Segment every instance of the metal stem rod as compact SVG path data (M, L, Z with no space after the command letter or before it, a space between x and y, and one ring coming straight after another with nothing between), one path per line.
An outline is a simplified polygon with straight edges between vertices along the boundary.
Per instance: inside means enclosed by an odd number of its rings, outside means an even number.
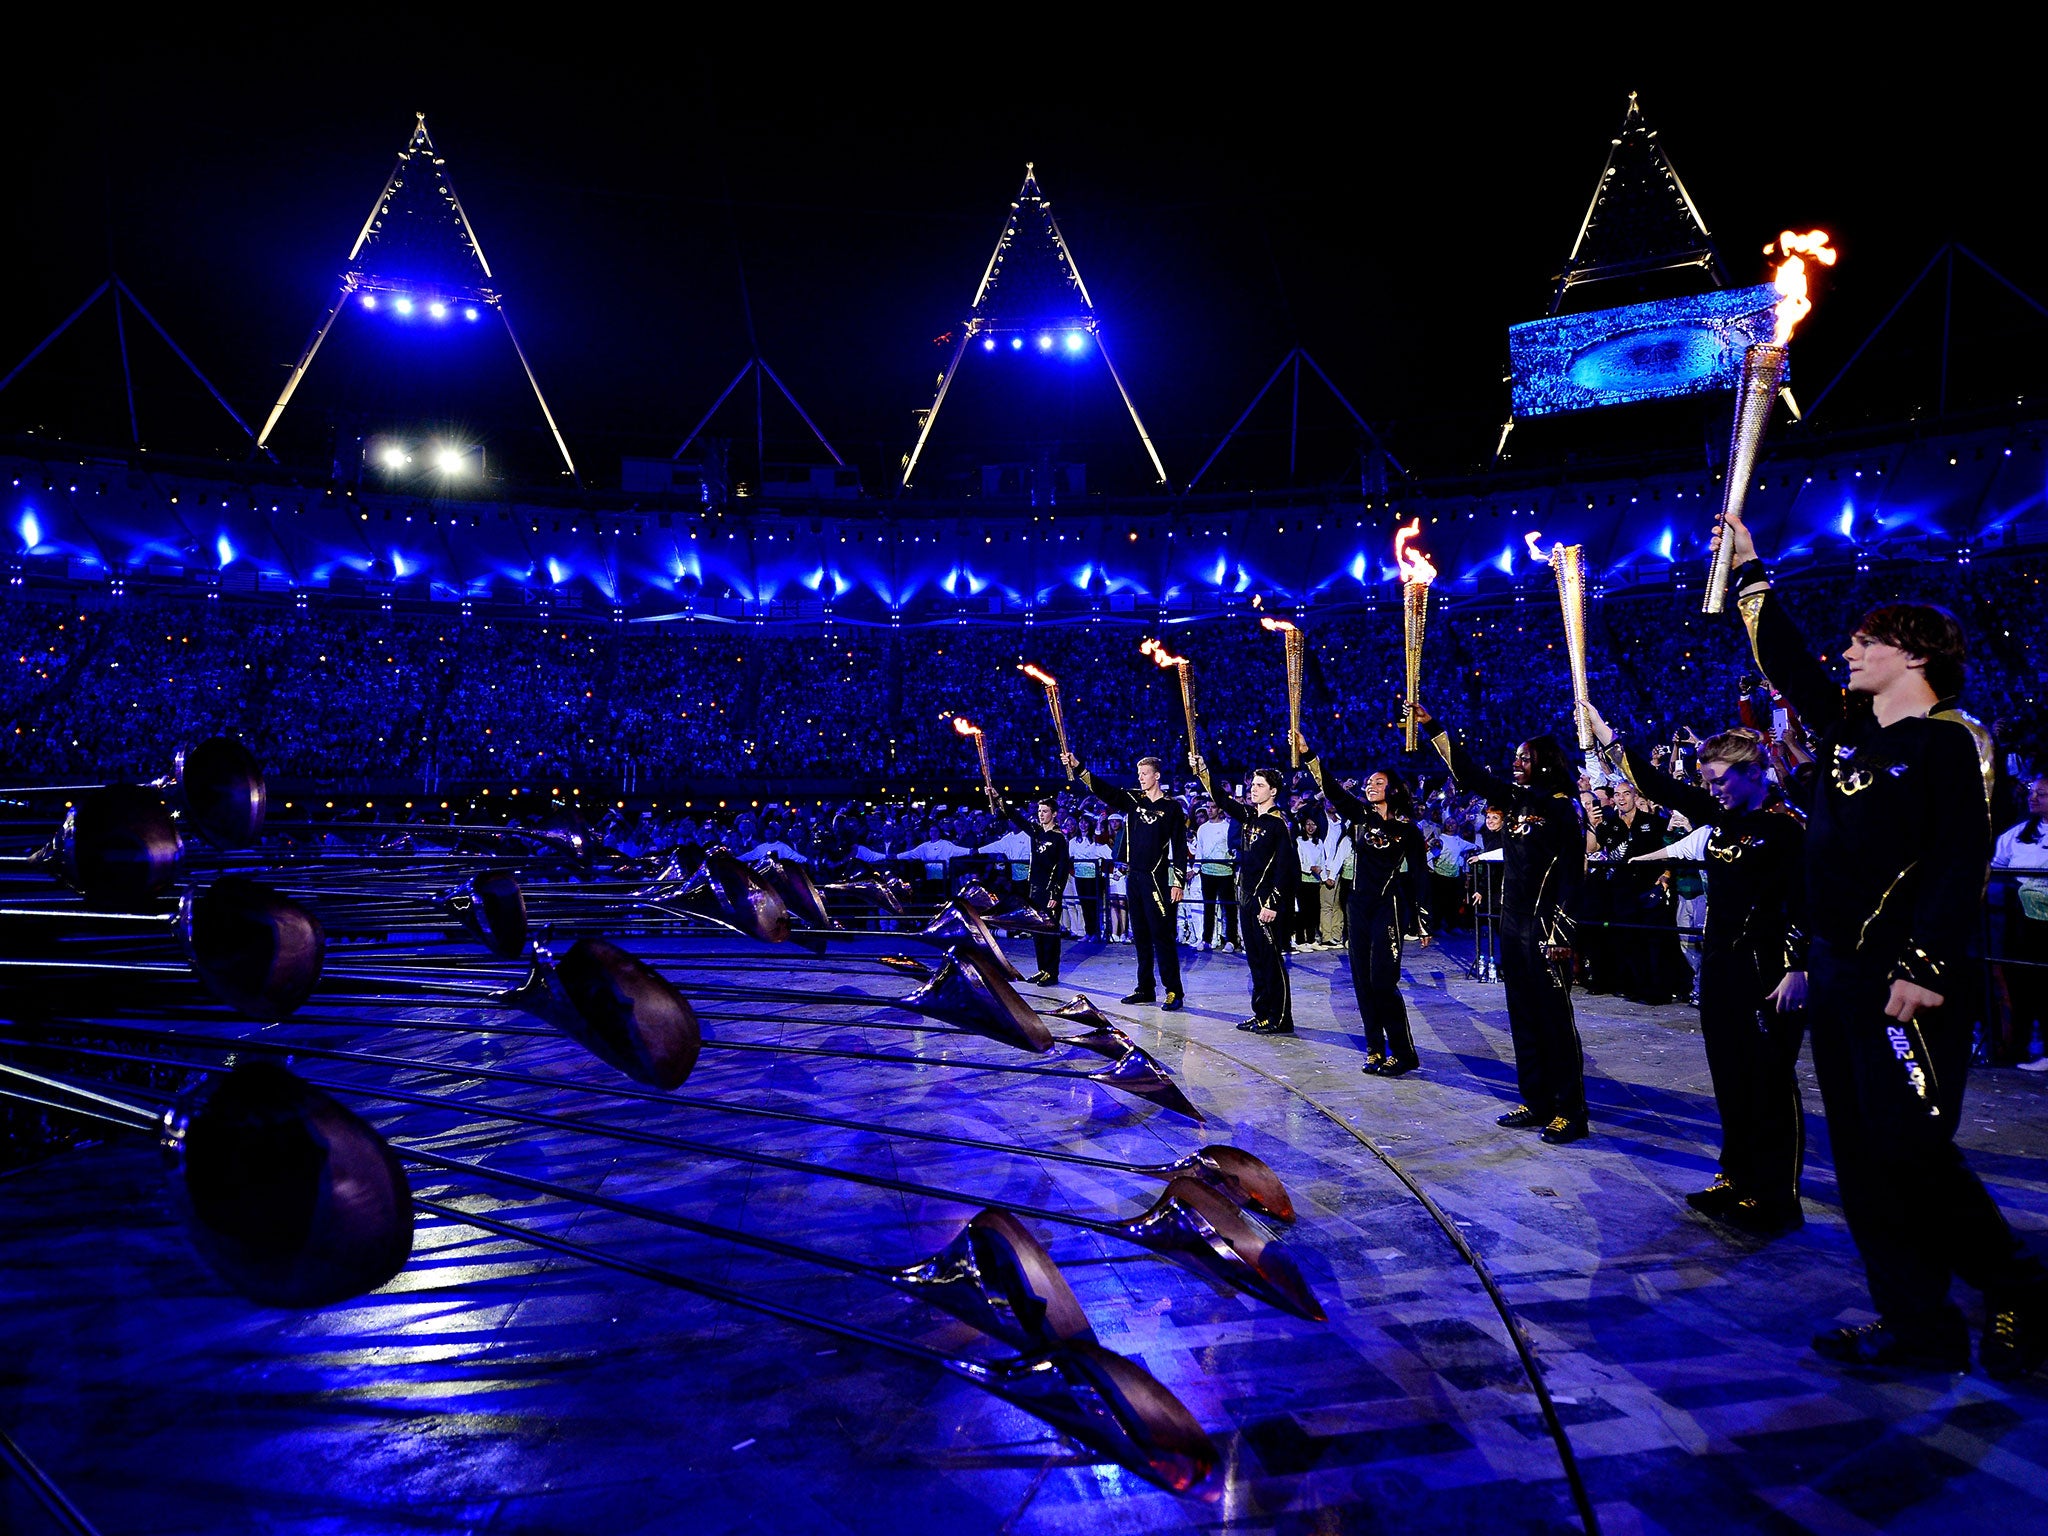
M543 1128L570 1130L611 1139L865 1185L920 1197L972 1206L994 1206L1017 1215L1112 1236L1128 1236L1117 1222L874 1174L763 1152L626 1127L601 1126L548 1112L479 1105L469 1101L412 1095L394 1100ZM319 1059L429 1073L439 1076L498 1081L664 1104L677 1103L673 1095L604 1087L489 1068L423 1062L413 1058L308 1046L262 1039L192 1036L120 1026L83 1026L175 1044L235 1052L252 1050L295 1058ZM386 1098L387 1090L372 1086L334 1083L328 1085L361 1097Z

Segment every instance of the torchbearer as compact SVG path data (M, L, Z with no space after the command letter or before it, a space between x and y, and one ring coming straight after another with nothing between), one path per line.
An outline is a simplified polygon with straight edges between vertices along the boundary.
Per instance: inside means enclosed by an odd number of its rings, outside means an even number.
M1285 810L1286 781L1279 768L1261 768L1253 772L1247 788L1248 805L1217 792L1205 757L1191 751L1188 762L1215 806L1240 825L1243 849L1237 884L1244 950L1250 971L1253 1014L1238 1027L1255 1034L1292 1034L1291 991L1279 928L1287 919L1300 876L1294 834Z
M1165 1011L1178 1011L1184 1003L1178 949L1177 905L1182 897L1188 858L1185 814L1179 802L1163 790L1161 759L1148 756L1137 761L1137 793L1097 778L1070 752L1062 754L1062 763L1094 795L1125 815L1128 842L1127 907L1137 963L1136 988L1121 1001L1128 1005L1157 1003ZM1163 1001L1155 991L1155 963L1164 992Z
M1500 968L1505 988L1521 1103L1497 1120L1510 1129L1540 1128L1543 1140L1555 1144L1573 1143L1589 1134L1582 1051L1570 997L1577 902L1584 878L1585 849L1571 765L1557 739L1547 734L1519 744L1509 779L1484 770L1439 727L1429 733L1462 791L1480 793L1507 812ZM1433 727L1433 716L1419 701L1411 710L1419 727Z
M1994 764L1991 735L1955 705L1966 675L1967 639L1952 614L1935 605L1892 602L1863 615L1843 652L1848 675L1846 696L1776 598L1739 511L1731 509L1716 536L1729 548L1730 582L1759 667L1818 734L1818 765L1803 863L1809 947L1809 1025L1846 1222L1863 1258L1878 1322L1827 1329L1813 1340L1816 1352L1839 1363L1957 1371L1969 1367L1967 1322L1949 1296L1954 1274L1983 1291L1986 1317L1978 1358L1995 1380L2017 1379L2048 1361L2048 1269L2020 1240L1954 1143L1972 1047L1971 1015L1956 995L1967 987L1991 847L1989 804Z
M1028 820L1014 807L1006 807L1010 821L1027 835L1031 845L1028 902L1058 928L1065 888L1073 867L1067 838L1057 825L1057 806L1051 798L1035 801L1032 819ZM1038 971L1028 979L1033 985L1053 985L1059 981L1061 936L1058 931L1033 935Z
M1796 1074L1808 991L1803 906L1804 824L1773 791L1763 735L1747 728L1724 732L1701 745L1697 761L1705 788L1670 777L1634 746L1622 744L1596 709L1589 714L1595 736L1635 788L1659 805L1681 813L1706 836L1702 854L1709 875L1700 978L1701 1027L1723 1133L1719 1172L1709 1187L1686 1196L1692 1208L1755 1236L1774 1237L1804 1225L1798 1188L1804 1153L1804 1110ZM1639 856L1643 861L1670 857L1673 848Z
M1403 937L1412 929L1423 947L1431 941L1426 895L1431 869L1425 844L1415 823L1412 792L1400 774L1381 769L1367 775L1358 796L1327 771L1304 737L1296 733L1296 752L1307 764L1326 800L1351 827L1356 870L1351 889L1348 931L1350 969L1354 995L1366 1039L1365 1073L1398 1078L1420 1065L1399 987Z

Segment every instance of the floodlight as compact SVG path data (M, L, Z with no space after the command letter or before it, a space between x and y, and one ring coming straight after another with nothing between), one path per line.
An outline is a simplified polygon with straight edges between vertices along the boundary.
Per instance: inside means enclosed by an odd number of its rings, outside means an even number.
M1050 333L1042 333L1037 340L1040 351L1050 351L1053 346L1053 338Z
M413 301L408 297L401 296L395 300L394 308L401 314L408 315L413 312Z
M437 300L430 303L428 307L430 316L437 320L445 319L448 313L447 306L442 302Z
M445 474L460 474L464 468L464 458L460 450L450 447L444 447L437 451L435 461L436 467Z
M983 344L984 350L992 352L996 349L996 342L993 336L984 338Z
M366 309L373 310L377 308L377 300L375 295L366 293L362 296L361 301L362 306Z
M479 312L477 308L473 306L466 306L464 312L464 318L469 321L476 321L479 317Z
M1012 337L1011 346L1013 350L1021 350L1024 344L1022 337Z
M1068 333L1066 339L1066 347L1071 352L1078 352L1085 346L1085 339L1083 333L1077 331Z
M404 467L410 459L402 445L390 444L383 447L378 454L379 461L388 469L396 470Z

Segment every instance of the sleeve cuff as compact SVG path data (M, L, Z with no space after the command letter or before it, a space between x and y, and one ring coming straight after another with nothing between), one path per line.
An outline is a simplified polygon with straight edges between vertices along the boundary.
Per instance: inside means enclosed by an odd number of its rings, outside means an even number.
M1761 558L1753 558L1731 570L1729 584L1730 590L1739 593L1753 586L1769 586L1768 572Z
M1947 965L1930 954L1916 942L1908 940L1892 970L1890 979L1894 981L1906 981L1946 996L1948 990L1945 979L1948 971Z

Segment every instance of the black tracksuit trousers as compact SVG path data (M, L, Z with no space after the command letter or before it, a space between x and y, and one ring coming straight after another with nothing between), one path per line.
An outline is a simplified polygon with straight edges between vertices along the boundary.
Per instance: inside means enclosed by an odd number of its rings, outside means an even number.
M1241 905L1239 913L1244 952L1250 972L1253 1017L1264 1023L1292 1026L1291 993L1286 960L1281 950L1282 929L1292 915L1284 910L1273 924L1261 922L1257 906Z
M1348 952L1353 989L1366 1040L1368 1054L1388 1056L1403 1063L1416 1061L1416 1052L1403 1001L1398 989L1402 941L1395 904L1390 901L1367 906L1354 903L1349 916Z
M1952 1274L1984 1292L1992 1302L2030 1292L2038 1295L2048 1278L2041 1261L2024 1247L1954 1142L1971 1052L1971 1024L1967 1010L1950 1006L1923 1013L1904 1025L1885 1014L1890 985L1886 970L1816 939L1809 955L1811 1035L1845 1218L1864 1262L1874 1305L1892 1326L1960 1325L1949 1291Z
M1553 962L1544 957L1544 927L1536 917L1507 913L1501 923L1501 968L1516 1060L1517 1083L1522 1103L1541 1117L1583 1121L1587 1116L1582 1051L1571 1002L1568 962Z
M1127 912L1137 960L1137 995L1154 995L1155 962L1159 979L1167 992L1179 994L1183 991L1178 947L1177 904L1170 900L1162 876L1147 876L1133 869L1127 881Z
M1720 1169L1740 1194L1776 1211L1796 1208L1804 1151L1804 1112L1795 1067L1805 1028L1805 1012L1779 1013L1768 1000L1770 988L1747 955L1709 953L1702 962L1700 1012L1705 1049L1723 1134Z

